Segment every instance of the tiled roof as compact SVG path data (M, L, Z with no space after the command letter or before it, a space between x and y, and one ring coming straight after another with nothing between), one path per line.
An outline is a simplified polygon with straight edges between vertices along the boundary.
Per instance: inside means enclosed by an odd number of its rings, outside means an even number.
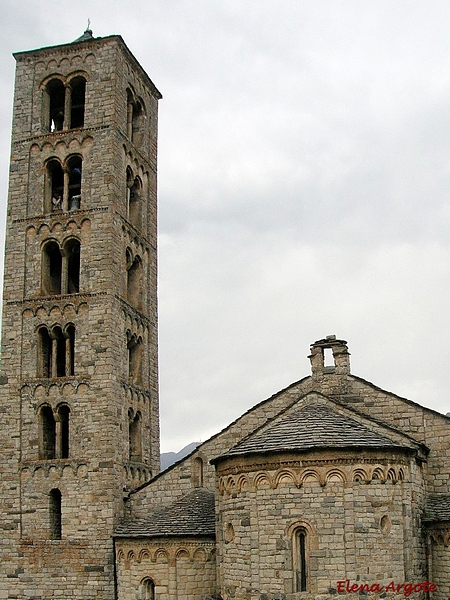
M367 427L354 419L342 414L324 404L311 404L287 415L283 418L251 435L229 450L224 456L228 457L252 453L290 451L300 451L319 447L349 447L396 448L404 447L415 448L411 441L400 444L371 430Z
M171 504L158 509L149 514L145 519L131 519L118 526L115 533L116 537L129 537L194 536L215 536L215 515L214 494L202 488L197 488L188 494Z
M450 521L450 496L442 496L432 495L428 497L425 513L423 520L432 522L439 521Z

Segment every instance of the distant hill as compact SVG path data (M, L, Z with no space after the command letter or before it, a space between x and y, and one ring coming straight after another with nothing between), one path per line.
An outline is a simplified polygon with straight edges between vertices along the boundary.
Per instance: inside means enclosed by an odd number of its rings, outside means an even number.
M176 462L191 453L201 442L192 442L180 450L178 453L172 452L161 453L160 458L160 464L161 472Z

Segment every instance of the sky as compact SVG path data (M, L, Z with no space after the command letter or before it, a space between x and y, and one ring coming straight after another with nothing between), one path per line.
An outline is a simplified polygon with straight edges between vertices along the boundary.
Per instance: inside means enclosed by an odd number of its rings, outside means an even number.
M119 33L162 94L159 123L159 324L161 451L178 451L188 442L205 440L257 403L310 373L309 344L332 334L349 342L352 373L388 390L445 414L450 411L449 361L450 305L450 3L446 0L223 0L45 1L3 0L0 12L0 221L3 247L14 71L12 52L71 42L82 34L89 20L95 38Z

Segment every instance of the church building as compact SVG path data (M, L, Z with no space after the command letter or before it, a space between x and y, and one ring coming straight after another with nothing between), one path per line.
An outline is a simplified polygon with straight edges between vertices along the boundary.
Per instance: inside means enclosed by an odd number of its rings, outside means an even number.
M76 42L14 54L17 61L7 222L2 337L0 492L2 537L0 543L0 599L61 600L325 600L339 597L448 599L450 595L450 418L379 387L351 373L348 343L331 335L310 344L311 373L256 406L166 470L160 473L157 328L157 110L161 94L118 35L95 39L89 29Z

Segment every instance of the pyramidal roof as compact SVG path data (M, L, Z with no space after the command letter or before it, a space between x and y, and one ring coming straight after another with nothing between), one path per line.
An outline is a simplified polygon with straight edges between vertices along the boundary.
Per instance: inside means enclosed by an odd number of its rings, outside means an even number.
M358 447L379 448L417 448L414 444L406 440L401 444L370 429L355 419L343 414L330 406L322 403L312 403L293 411L271 424L265 426L230 449L222 458L254 453L293 451L303 451L318 448L354 448Z

